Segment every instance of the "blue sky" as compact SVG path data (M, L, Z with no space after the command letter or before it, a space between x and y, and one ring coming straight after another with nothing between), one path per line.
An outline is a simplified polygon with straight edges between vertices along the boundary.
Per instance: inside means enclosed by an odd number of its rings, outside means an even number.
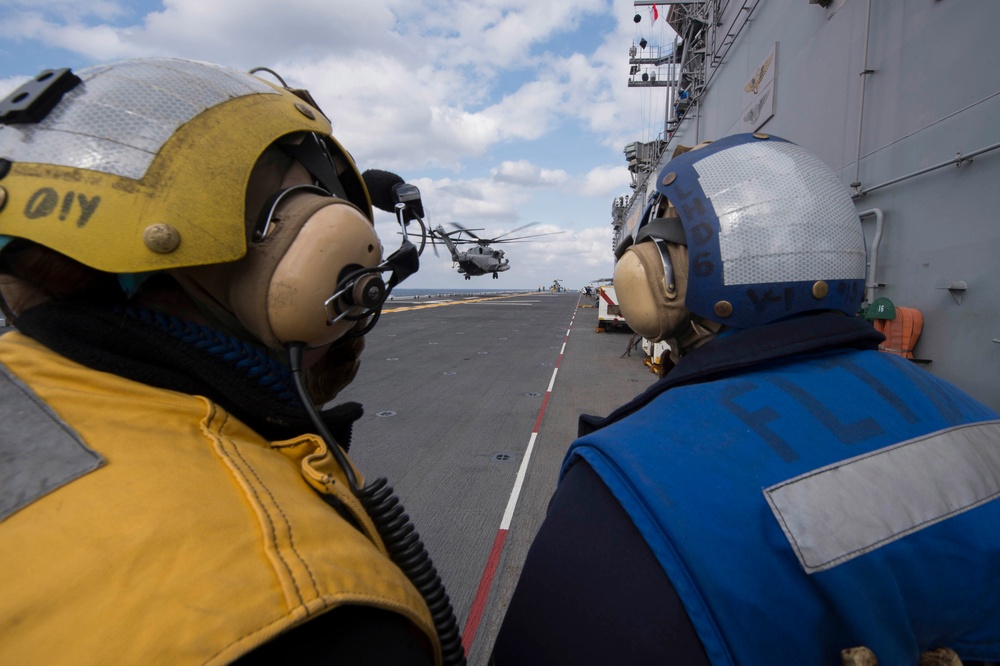
M378 168L396 172L420 188L430 222L487 229L480 235L495 236L532 222L531 233L563 232L537 242L505 245L512 268L494 281L487 276L465 281L445 255L423 254L420 271L400 286L434 288L536 288L558 278L571 289L612 274L610 209L613 198L631 193L622 149L627 142L653 139L662 129L664 89L628 88L628 49L643 36L652 44L671 42L674 33L643 8L637 25L632 0L275 0L175 0L126 2L115 0L4 0L0 5L0 97L43 69L85 66L132 57L168 56L210 61L241 69L265 66L277 71L291 86L308 88L333 123L335 137L353 154L361 169ZM384 213L375 224L388 252L398 245L395 222Z

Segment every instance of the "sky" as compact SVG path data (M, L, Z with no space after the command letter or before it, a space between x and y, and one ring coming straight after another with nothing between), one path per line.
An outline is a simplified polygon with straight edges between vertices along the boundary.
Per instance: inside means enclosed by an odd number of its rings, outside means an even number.
M0 99L42 70L65 67L77 70L95 64L137 57L176 57L213 62L243 70L268 66L293 87L307 88L332 122L334 136L354 157L361 171L371 168L393 171L420 189L427 222L433 226L457 223L491 239L528 224L535 225L514 235L560 232L526 242L502 245L512 266L495 281L488 275L465 280L444 251L437 258L428 246L419 269L400 288L535 289L557 280L572 290L613 274L611 206L615 197L631 194L623 148L628 142L653 140L662 129L665 88L629 88L629 48L645 37L651 45L671 43L674 33L647 8L635 8L631 0L167 0L0 0ZM376 228L388 255L401 241L393 215L376 211Z

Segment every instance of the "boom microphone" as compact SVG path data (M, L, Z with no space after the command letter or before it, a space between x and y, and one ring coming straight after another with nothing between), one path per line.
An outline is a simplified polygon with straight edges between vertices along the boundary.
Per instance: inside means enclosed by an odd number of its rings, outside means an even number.
M361 174L369 193L373 206L387 212L394 213L397 200L393 188L405 182L399 175L387 171L375 169L368 169Z

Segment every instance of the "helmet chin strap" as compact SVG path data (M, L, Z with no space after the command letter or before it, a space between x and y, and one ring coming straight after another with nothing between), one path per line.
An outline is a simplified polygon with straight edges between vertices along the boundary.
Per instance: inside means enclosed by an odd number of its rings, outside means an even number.
M707 343L713 339L727 327L723 325L703 318L697 315L691 315L689 322L674 339L668 341L670 348L670 358L675 364L684 356Z

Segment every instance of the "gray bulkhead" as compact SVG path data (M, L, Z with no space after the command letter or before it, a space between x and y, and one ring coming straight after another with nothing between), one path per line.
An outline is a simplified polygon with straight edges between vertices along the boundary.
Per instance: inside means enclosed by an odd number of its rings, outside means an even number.
M930 372L949 380L991 406L1000 410L1000 149L1000 57L1000 44L995 35L1000 22L1000 3L989 0L834 0L828 3L781 0L721 0L673 7L669 16L676 30L685 12L701 11L707 19L703 33L704 65L687 61L687 69L701 74L684 78L671 90L674 100L685 84L693 101L680 121L666 125L662 158L650 173L656 174L678 145L688 146L740 132L759 131L794 141L820 156L856 194L854 201L863 218L869 254L868 295L920 310L925 322L914 355ZM748 116L747 85L773 50L772 97L759 117ZM640 208L652 189L652 180L640 181L629 208ZM882 218L881 238L874 256L876 219ZM677 77L670 64L661 70L660 79ZM701 44L684 45L693 55Z

